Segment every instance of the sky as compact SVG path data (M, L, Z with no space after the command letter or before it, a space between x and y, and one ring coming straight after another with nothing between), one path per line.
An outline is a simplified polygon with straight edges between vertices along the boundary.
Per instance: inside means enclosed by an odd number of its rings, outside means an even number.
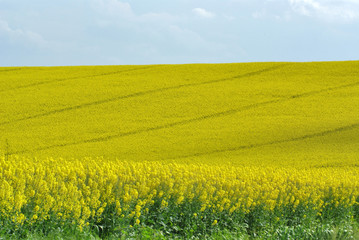
M359 60L359 0L151 0L18 0L0 0L0 66L57 66L80 65L115 65L209 63L306 61L328 61Z

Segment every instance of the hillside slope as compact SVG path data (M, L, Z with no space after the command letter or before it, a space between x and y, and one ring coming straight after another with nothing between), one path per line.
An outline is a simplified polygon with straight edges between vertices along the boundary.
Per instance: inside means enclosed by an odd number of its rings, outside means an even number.
M54 67L0 68L0 147L13 154L42 157L74 157L99 156L130 160L161 160L180 159L184 161L231 162L242 164L290 164L298 166L323 165L357 164L359 153L359 61L346 62L205 64L181 65Z

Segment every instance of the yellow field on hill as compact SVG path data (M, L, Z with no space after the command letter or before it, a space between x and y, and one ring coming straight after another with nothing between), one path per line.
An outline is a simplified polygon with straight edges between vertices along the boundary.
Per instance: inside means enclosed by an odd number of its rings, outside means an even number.
M110 159L160 161L176 159L181 162L208 162L217 163L230 162L241 165L275 164L296 166L347 165L357 164L359 160L359 61L345 62L283 63L194 64L180 65L52 67L0 68L0 149L11 154L42 157L72 157L77 158L103 156Z
M125 232L148 228L161 231L169 237L173 234L186 238L196 236L200 238L214 231L225 229L236 231L240 228L252 237L263 231L278 234L277 228L303 226L307 229L321 228L322 224L337 230L338 221L353 226L359 222L359 61L347 62L206 64L180 65L62 67L0 68L0 225L9 233L16 233L21 236L34 228L45 234L48 229L64 229L76 225L81 232L103 229L95 234L103 237L110 234L126 237ZM323 235L313 235L309 237L323 239ZM292 239L305 238L304 235L296 235Z

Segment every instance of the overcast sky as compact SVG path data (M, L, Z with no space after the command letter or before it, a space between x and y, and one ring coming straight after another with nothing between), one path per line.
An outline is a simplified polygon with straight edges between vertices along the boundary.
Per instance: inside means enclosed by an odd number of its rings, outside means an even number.
M359 60L359 0L151 0L0 0L0 66L42 66L65 65L91 65L197 63L248 62L259 61L312 61Z

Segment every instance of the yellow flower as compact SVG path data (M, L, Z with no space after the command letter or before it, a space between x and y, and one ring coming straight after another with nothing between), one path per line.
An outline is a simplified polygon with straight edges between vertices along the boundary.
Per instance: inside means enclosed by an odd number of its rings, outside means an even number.
M34 209L35 212L37 212L41 209L40 208L37 204Z

